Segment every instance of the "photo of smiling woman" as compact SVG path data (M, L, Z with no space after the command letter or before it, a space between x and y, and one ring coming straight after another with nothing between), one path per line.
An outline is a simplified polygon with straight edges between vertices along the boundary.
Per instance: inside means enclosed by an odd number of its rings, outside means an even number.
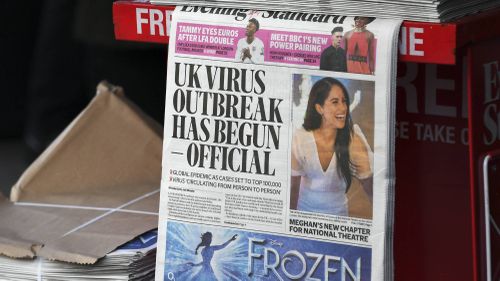
M315 82L310 89L302 125L295 130L292 143L291 167L292 171L291 182L291 197L290 208L302 211L342 216L349 216L349 208L350 200L348 194L355 181L361 187L369 201L371 217L372 184L372 169L373 153L365 136L358 125L354 123L350 112L361 99L358 91L354 97L355 102L351 105L348 90L338 79L326 77Z

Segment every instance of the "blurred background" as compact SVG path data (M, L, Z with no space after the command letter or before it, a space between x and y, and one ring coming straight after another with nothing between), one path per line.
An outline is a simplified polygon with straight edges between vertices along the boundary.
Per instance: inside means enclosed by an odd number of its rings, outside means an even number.
M166 45L146 43L116 41L114 37L112 15L112 0L66 0L12 1L0 0L0 191L7 197L11 188L24 170L51 142L88 103L95 93L95 89L99 81L104 80L123 87L127 96L158 122L163 123L167 50Z

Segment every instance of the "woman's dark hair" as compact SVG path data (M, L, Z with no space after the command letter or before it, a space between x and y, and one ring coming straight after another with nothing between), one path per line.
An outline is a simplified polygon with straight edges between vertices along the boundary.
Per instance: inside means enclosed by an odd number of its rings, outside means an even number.
M201 237L201 241L196 248L195 253L196 255L199 248L199 247L204 246L209 246L211 242L212 237L212 233L210 232L204 232Z
M311 89L309 96L306 112L304 119L303 128L307 131L311 131L320 128L322 120L322 116L316 110L316 104L323 106L331 90L334 86L338 86L342 90L347 106L346 122L344 128L337 130L334 148L338 168L337 171L340 177L343 178L346 183L346 193L348 190L352 181L352 164L350 160L349 149L349 145L351 141L351 135L353 131L352 119L349 110L350 99L346 88L341 82L336 79L329 77L325 77L314 84Z

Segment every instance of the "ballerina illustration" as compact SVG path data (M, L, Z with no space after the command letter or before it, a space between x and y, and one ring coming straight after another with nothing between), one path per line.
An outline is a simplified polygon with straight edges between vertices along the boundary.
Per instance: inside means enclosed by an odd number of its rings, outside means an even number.
M213 246L211 245L212 241L212 232L204 232L201 237L201 241L196 248L195 255L197 255L199 247L204 247L201 252L202 261L198 263L188 262L187 265L194 267L202 267L195 275L191 280L210 281L218 281L218 280L214 273L211 263L213 257L215 252L224 248L237 238L236 234L232 236L229 240L222 244Z

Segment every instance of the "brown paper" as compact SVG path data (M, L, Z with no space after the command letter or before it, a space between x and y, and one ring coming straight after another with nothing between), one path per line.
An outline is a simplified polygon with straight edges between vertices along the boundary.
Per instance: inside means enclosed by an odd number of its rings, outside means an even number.
M80 263L93 263L120 245L149 230L157 227L162 150L161 127L120 94L120 89L99 84L98 93L88 106L23 174L11 191L11 202L0 197L0 253L12 257L32 257L36 255L51 259Z

